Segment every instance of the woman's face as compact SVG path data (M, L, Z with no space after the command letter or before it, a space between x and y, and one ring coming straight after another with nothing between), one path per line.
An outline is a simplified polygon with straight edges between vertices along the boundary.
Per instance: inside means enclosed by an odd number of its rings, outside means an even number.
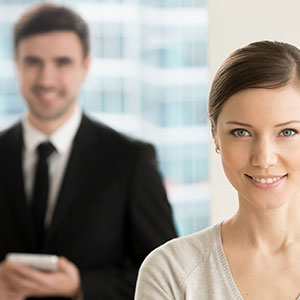
M282 88L272 89L248 89L237 93L229 98L225 103L219 116L214 136L216 145L220 148L223 166L227 177L239 194L240 204L249 205L253 207L267 209L276 208L288 203L291 203L300 196L300 89L289 85Z

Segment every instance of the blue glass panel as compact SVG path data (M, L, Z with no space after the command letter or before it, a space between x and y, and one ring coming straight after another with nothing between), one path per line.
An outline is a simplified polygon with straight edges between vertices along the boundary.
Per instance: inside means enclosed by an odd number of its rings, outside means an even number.
M85 111L106 116L105 121L117 129L144 139L148 139L157 147L160 166L174 210L177 226L181 235L193 232L209 225L209 196L207 189L209 166L208 140L200 142L198 136L207 125L206 111L208 94L207 79L197 83L187 82L187 78L207 68L207 32L208 24L201 22L193 24L180 19L175 22L166 22L170 11L184 9L186 13L191 10L185 8L205 9L206 0L62 0L54 2L70 5L81 13L89 22L91 34L91 53L93 60L91 71L80 95L80 101ZM12 68L13 51L12 46L12 27L13 17L6 20L0 20L0 62L2 67L0 82L0 110L1 120L12 119L13 116L20 116L24 110L25 106L17 87ZM43 1L31 0L0 0L0 9L4 10L18 4L24 8ZM159 13L153 17L144 18L144 10L148 7L155 7ZM126 122L116 126L115 120L121 119L126 116ZM90 9L94 4L96 14L90 15ZM178 80L179 74L186 74L182 80ZM190 128L196 128L191 135ZM181 134L174 135L177 130ZM127 6L122 4L132 4Z

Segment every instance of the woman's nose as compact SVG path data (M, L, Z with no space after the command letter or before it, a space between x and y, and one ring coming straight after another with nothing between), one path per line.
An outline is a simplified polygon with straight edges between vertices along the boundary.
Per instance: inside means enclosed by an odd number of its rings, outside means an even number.
M277 164L278 157L277 156L276 152L276 148L273 141L269 139L265 138L259 138L254 142L252 152L251 158L251 162L253 166L258 167L262 169L266 169Z

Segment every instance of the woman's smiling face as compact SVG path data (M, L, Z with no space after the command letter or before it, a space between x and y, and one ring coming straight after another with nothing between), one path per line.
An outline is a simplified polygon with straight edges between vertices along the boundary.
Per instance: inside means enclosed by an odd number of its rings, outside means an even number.
M280 88L272 89L254 88L241 91L233 95L225 102L219 115L214 133L215 142L221 151L223 167L227 177L238 192L241 205L249 205L256 208L269 209L276 208L299 198L300 194L300 88L291 85Z

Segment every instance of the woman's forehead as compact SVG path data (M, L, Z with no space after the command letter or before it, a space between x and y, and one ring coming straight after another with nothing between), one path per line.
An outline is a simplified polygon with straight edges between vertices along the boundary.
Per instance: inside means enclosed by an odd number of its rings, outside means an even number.
M300 90L292 85L289 85L284 87L273 89L268 89L260 88L243 90L233 95L224 103L218 118L218 123L222 120L226 122L230 121L248 122L262 119L272 121L294 118L300 118Z

